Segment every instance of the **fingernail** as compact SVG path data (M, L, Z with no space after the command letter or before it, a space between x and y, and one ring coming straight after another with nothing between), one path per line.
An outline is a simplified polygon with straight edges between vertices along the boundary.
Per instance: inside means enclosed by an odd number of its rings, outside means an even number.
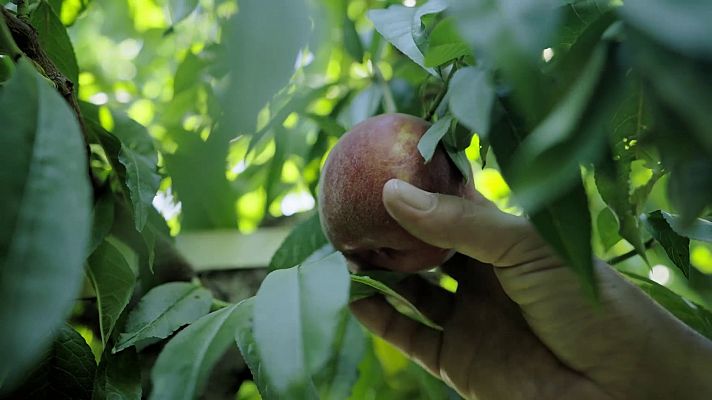
M392 179L386 183L398 196L401 201L412 208L423 211L430 210L434 205L434 196L430 193L422 190L404 181L396 179Z

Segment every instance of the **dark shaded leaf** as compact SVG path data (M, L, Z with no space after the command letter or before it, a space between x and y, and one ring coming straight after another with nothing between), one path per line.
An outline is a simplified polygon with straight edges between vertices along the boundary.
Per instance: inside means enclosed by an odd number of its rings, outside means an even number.
M56 399L61 400L88 400L92 398L93 384L97 366L91 349L82 336L70 326L65 324L59 328L53 343L47 351L43 360L32 372L23 385L8 398L30 400Z
M234 341L234 334L240 320L240 314L236 305L232 305L206 315L180 332L168 342L161 352L151 373L151 380L153 387L150 397L151 400L165 399L170 400L190 400L200 396L203 391L207 379L215 364Z
M92 218L93 224L92 223L91 241L87 250L87 254L93 253L99 245L103 242L104 238L108 235L112 227L114 220L114 200L113 195L109 190L99 197L94 205Z
M17 64L13 77L0 89L0 116L5 134L0 135L0 255L0 319L4 328L0 330L0 341L3 345L3 354L0 358L0 376L5 374L8 384L26 369L50 340L49 332L63 323L79 291L83 275L83 264L89 243L91 202L85 151L78 123L68 105L45 80L37 74L32 65L23 59Z
M508 57L512 53L523 53L532 58L538 58L542 49L546 47L557 26L558 16L559 11L556 7L556 1L550 0L541 1L537 0L451 0L451 11L459 24L461 34L474 50L478 56L483 55L492 59L502 59Z
M697 219L688 225L683 225L678 216L663 211L662 214L665 220L678 235L686 237L690 239L708 242L712 242L712 222L705 219Z
M615 99L610 99L599 96L594 105L599 109L589 110L589 106L595 94L606 64L607 50L605 46L599 46L578 81L556 107L522 142L517 151L512 168L511 185L517 201L526 209L532 211L537 209L559 194L566 192L570 185L580 179L579 163L591 161L600 150L605 142L605 133L601 119L605 120L608 116L607 109ZM615 84L608 85L608 93L615 89ZM587 115L594 114L592 118L586 119ZM606 110L600 110L605 104Z
M597 288L593 272L593 255L591 247L591 224L587 196L579 176L574 185L569 188L567 192L550 201L538 211L530 214L531 220L544 239L558 252L567 263L579 276L582 286L586 293L592 297L597 297ZM511 169L513 162L513 157L522 139L519 122L511 119L508 114L499 118L490 135L490 143L505 178L511 183ZM499 113L503 112L503 106L498 104Z
M192 283L184 282L171 282L156 287L147 292L137 305L129 314L124 331L120 335L114 348L114 352L119 352L131 346L142 346L167 337L181 327L195 321L209 312L212 300L212 295L208 290Z
M463 38L470 46L478 60L483 65L498 67L514 92L512 98L519 109L525 112L531 124L540 120L547 110L549 102L550 83L543 80L538 66L542 50L549 46L551 38L558 26L560 10L555 0L451 0L449 13L455 17Z
M712 43L709 39L712 35L712 25L708 23L712 18L712 3L705 0L686 0L682 1L664 0L627 0L621 9L621 13L625 21L670 47L688 55L702 56L712 60Z
M681 236L676 233L668 223L660 210L644 215L643 221L646 228L653 237L663 248L670 259L683 273L685 277L689 277L690 269L689 239Z
M102 343L106 346L117 321L130 299L134 289L136 278L133 271L120 251L108 241L104 241L89 258L87 273L97 295L97 303L99 312Z
M104 352L96 374L96 378L94 382L94 389L93 400L140 400L142 397L141 374L141 368L137 354L133 349L124 351L119 354L112 355L108 348Z
M313 213L309 218L299 223L290 233L272 257L270 264L270 269L284 269L293 267L305 261L310 255L324 246L328 242L322 230L318 213Z

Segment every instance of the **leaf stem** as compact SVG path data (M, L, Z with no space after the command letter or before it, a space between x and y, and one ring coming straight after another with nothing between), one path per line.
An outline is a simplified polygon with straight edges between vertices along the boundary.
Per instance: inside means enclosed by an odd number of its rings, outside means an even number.
M627 260L637 255L637 252L634 248L633 250L618 256L611 258L606 262L610 265L615 265ZM650 249L654 243L654 239L651 238L643 244L645 249Z
M444 99L449 87L449 83L457 68L456 62L455 64L454 62L447 76L444 80L444 85L442 89L434 100L425 116L424 119L428 121L431 121L435 113Z

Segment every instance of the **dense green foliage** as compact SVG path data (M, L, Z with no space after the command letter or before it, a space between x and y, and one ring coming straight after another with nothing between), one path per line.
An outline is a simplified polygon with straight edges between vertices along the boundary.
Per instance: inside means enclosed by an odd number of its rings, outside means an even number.
M242 381L238 399L266 398L382 399L455 399L458 395L380 340L367 334L346 309L348 301L377 291L389 296L403 313L438 328L389 287L399 275L348 276L344 260L325 242L314 207L321 164L330 148L351 126L375 114L396 111L421 116L434 122L418 146L427 161L439 145L477 189L507 212L528 215L542 235L580 276L582 290L596 300L593 257L606 259L685 323L712 339L712 112L712 24L712 4L704 1L640 0L439 0L419 1L353 0L0 0L0 345L0 398L33 395L40 398L192 399L204 392L212 370L229 348L239 348L253 378ZM237 229L247 234L263 226L292 223L292 214L305 214L270 261L271 272L255 296L236 304L221 302L193 276L176 277L174 236L195 231ZM145 353L165 341L154 364ZM444 287L452 288L447 276L439 276Z

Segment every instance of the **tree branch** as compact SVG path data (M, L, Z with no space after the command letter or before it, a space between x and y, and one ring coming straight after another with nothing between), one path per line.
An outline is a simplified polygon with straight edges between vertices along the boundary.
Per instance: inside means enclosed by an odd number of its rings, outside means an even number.
M611 258L606 262L610 265L614 265L622 262L639 254L637 252L635 249L628 252L618 256ZM654 239L650 239L644 243L644 248L649 249L654 245Z
M54 85L60 94L70 106L74 112L76 116L86 143L88 143L88 133L74 93L74 83L60 72L54 63L42 48L39 39L37 32L33 27L5 8L0 7L2 15L16 45L28 58L32 60L39 69L41 73L47 77Z
M452 67L447 76L444 80L444 84L442 89L434 100L427 112L424 119L428 121L431 121L435 113L439 107L445 96L448 90L450 80L454 74L457 69L456 63L453 63Z

